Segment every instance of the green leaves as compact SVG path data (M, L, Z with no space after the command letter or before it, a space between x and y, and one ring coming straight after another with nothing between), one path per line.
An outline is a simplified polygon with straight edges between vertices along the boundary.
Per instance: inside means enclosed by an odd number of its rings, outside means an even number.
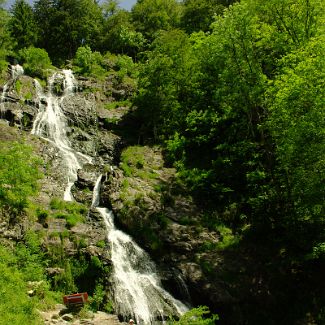
M179 26L181 10L181 5L177 1L173 0L144 0L142 1L138 1L132 9L132 17L138 31L142 32L149 40L153 40L155 37L157 32L161 30L170 30Z
M199 306L198 308L194 308L187 312L177 321L168 322L169 325L179 324L180 325L214 325L217 320L219 319L218 315L213 315L209 317L210 312L207 306Z
M3 142L0 146L0 207L14 214L22 212L28 205L28 197L36 193L37 189L37 182L41 175L39 169L40 161L33 155L31 147L18 143L11 143L10 145Z
M14 4L11 10L12 14L9 24L11 35L15 40L16 42L17 49L26 48L31 46L35 46L38 36L36 23L32 8L25 0L17 0Z
M295 204L295 210L299 217L305 219L308 215L319 219L324 212L324 203L325 193L323 184L325 180L325 112L324 108L325 102L322 92L325 78L325 66L323 58L325 54L324 37L314 39L305 49L291 53L281 61L282 73L278 75L269 92L270 112L268 123L276 144L276 150L280 165L286 172L290 188L291 198ZM313 210L315 205L323 206L320 210Z
M20 58L23 63L24 71L31 76L38 77L45 80L48 74L46 70L52 68L52 64L47 52L43 49L39 48L30 47L19 50L19 54Z

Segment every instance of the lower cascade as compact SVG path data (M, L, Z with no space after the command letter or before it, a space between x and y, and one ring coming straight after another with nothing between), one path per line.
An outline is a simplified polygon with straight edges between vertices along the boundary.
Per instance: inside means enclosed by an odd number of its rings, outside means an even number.
M104 207L99 207L100 188L102 176L99 176L93 194L92 207L96 208L102 216L106 226L108 239L111 245L111 256L113 267L113 293L117 313L125 319L129 317L135 318L138 324L153 324L157 321L161 322L169 315L178 316L186 312L188 308L162 288L155 266L148 254L135 243L130 236L115 228L113 213ZM32 133L39 136L53 144L61 153L67 172L67 184L64 195L65 200L74 200L70 190L77 178L77 171L86 163L92 163L93 159L73 149L70 144L67 134L67 124L62 105L62 98L73 95L75 83L71 70L63 70L62 74L56 71L49 79L48 93L44 93L42 88L36 80L35 85L39 101L39 111L34 121ZM57 79L63 79L63 91L61 95L54 94L53 87Z
M111 257L113 265L113 282L114 298L118 313L126 318L131 316L135 318L138 324L152 324L158 319L163 321L166 315L180 315L189 310L183 303L176 299L161 287L161 283L154 264L147 253L136 244L130 236L115 228L113 212L105 208L95 206L99 201L101 176L99 176L94 189L93 204L103 217L107 230L107 236L111 246Z

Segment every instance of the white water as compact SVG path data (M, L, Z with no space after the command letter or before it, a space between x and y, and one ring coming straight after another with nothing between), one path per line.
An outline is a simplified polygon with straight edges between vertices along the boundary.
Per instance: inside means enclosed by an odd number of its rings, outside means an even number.
M3 88L3 92L2 92L0 101L2 104L5 100L6 94L8 90L8 84L6 83Z
M15 79L19 77L19 76L24 74L24 71L23 67L18 64L14 65L11 65L11 75L12 79Z
M48 81L48 92L44 94L42 87L36 79L35 83L38 99L39 97L39 111L33 123L32 133L41 137L47 140L56 146L60 150L67 169L67 185L64 194L64 200L68 201L72 201L73 199L71 192L71 188L77 179L77 172L85 162L92 162L91 158L72 149L67 134L67 122L64 114L61 108L61 104L64 97L73 94L74 90L74 78L72 72L69 70L63 70L63 74L59 73L56 73L51 76ZM64 92L62 98L55 95L53 90L54 82L61 79L63 79ZM42 102L46 102L47 104L43 106Z
M24 71L23 67L18 64L16 65L12 65L10 66L11 76L11 81L13 81L18 78L18 77L24 73ZM9 88L9 82L8 82L3 86L3 90L0 99L0 116L2 119L2 114L4 113L4 109L5 109L4 103L6 100L7 93Z
M161 286L160 280L155 267L148 254L135 243L130 236L115 228L113 212L105 208L97 207L97 209L103 217L108 233L108 239L111 245L111 257L113 265L113 281L115 302L118 313L126 317L131 316L136 319L137 324L150 324L154 323L156 319L164 319L165 316L170 314L174 315L176 314L180 315L189 310L184 304L174 298L165 290ZM101 175L97 180L94 190L92 206L96 207L99 203Z
M6 83L3 88L3 89L0 100L0 116L2 119L2 115L4 111L4 104L6 96L6 94L8 90L8 84Z

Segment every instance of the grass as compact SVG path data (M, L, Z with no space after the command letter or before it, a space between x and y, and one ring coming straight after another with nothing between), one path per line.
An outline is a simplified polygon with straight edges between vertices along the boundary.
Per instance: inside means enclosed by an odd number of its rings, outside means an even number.
M123 151L121 155L121 161L120 166L126 176L130 177L131 176L140 178L146 180L151 179L155 179L159 176L156 170L160 170L162 167L161 165L152 163L153 162L148 161L147 157L152 155L149 148L145 147L137 146L130 146Z
M54 218L65 219L67 223L68 228L72 228L73 227L79 223L84 223L87 211L87 208L82 204L75 202L69 202L56 198L55 198L50 202L50 206L53 211L52 215Z
M124 107L129 107L131 106L131 102L128 100L125 100L121 101L115 101L105 104L104 107L108 110L117 109L115 108Z

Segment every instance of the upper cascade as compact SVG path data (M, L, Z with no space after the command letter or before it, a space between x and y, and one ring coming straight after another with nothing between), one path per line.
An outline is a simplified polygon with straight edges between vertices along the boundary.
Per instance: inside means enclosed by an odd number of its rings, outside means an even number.
M12 79L15 79L19 77L19 76L24 74L24 70L23 67L18 64L14 65L11 65L11 75Z
M64 196L64 199L71 202L73 199L71 192L71 188L77 178L77 172L85 162L92 163L92 158L79 152L74 151L70 144L67 134L67 121L61 107L63 98L72 94L75 88L75 81L71 70L62 70L64 71L54 73L48 80L48 92L44 93L43 89L37 80L35 80L35 85L39 102L39 110L33 124L32 133L41 137L47 140L56 146L62 154L67 170L67 185ZM62 81L63 78L63 93L60 97L55 95L55 84ZM46 101L46 105L42 104Z

